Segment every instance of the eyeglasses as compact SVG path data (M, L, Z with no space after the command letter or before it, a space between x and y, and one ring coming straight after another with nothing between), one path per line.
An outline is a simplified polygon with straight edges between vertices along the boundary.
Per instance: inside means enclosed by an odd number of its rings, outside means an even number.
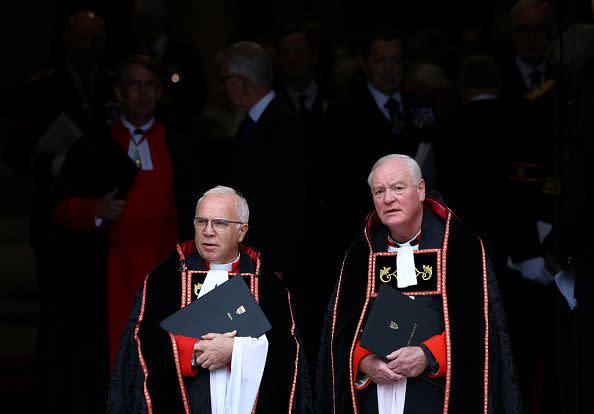
M209 222L211 221L212 227L215 231L220 232L225 231L230 223L237 224L246 224L241 222L222 219L209 219L197 217L194 220L194 226L196 230L203 230L207 227Z

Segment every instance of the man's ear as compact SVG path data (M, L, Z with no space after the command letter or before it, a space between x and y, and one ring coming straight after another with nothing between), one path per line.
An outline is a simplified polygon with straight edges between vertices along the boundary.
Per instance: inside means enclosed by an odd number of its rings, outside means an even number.
M425 183L424 179L419 180L418 189L421 202L425 200Z
M242 242L249 228L249 224L245 223L246 224L241 224L240 227L239 232L240 230L239 242Z

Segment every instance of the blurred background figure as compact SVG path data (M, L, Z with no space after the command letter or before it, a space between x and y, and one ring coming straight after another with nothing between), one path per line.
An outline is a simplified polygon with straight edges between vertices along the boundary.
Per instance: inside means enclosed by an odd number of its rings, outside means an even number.
M175 125L178 130L188 130L193 117L199 115L207 101L207 89L201 57L197 50L184 39L178 39L172 32L171 27L175 24L167 2L160 0L133 0L131 4L128 25L130 31L129 38L121 42L119 55L120 59L131 54L143 54L150 57L158 68L160 77L163 84L163 94L157 112L160 119L171 125Z

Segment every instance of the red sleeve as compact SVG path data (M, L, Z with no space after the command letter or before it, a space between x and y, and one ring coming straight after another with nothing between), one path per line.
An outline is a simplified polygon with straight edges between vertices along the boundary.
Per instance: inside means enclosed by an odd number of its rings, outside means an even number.
M431 351L431 352L437 361L439 365L439 369L437 373L427 375L431 378L434 378L443 376L446 374L447 366L446 342L445 339L445 331L440 334L434 336L422 343Z
M192 366L192 361L194 354L194 346L198 339L178 335L174 335L178 351L180 362L181 370L183 376L194 376L197 374L198 368L197 366Z
M354 387L357 391L365 388L371 382L369 379L362 385L358 386L356 382L357 382L358 369L360 361L365 357L374 353L360 346L360 340L357 340L353 356L353 377L355 382Z
M76 197L70 197L63 200L53 211L53 217L55 222L72 230L79 231L92 231L96 229L95 220L97 200L88 198Z

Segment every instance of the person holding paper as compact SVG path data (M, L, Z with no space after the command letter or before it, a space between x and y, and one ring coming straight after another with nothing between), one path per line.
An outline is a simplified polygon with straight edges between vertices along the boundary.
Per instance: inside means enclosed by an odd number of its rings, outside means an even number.
M198 201L194 220L195 240L179 244L176 251L150 273L138 293L121 344L108 398L108 412L196 413L231 414L257 413L306 412L309 408L307 373L301 342L296 329L289 294L275 275L262 266L260 252L242 243L248 229L249 210L246 200L234 190L228 187L218 186L206 192ZM273 328L258 338L238 337L235 332L213 332L198 338L178 336L166 331L159 325L161 321L226 281L231 277L243 277Z
M465 412L514 413L522 411L501 301L495 278L481 240L472 234L447 206L425 195L425 184L417 162L406 155L392 154L381 158L375 163L368 178L375 209L368 217L363 232L355 239L347 253L327 313L318 368L317 407L321 413L377 413L381 414ZM376 355L360 346L361 332L380 287L387 284L443 316L443 333L392 351L389 355Z

